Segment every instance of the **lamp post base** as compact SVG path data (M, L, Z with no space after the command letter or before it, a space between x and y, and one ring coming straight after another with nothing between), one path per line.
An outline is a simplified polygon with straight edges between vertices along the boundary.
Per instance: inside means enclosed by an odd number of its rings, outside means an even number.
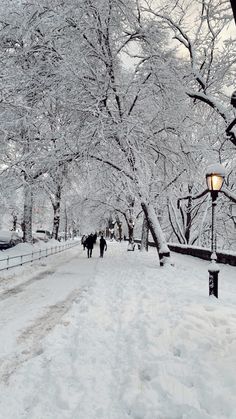
M214 295L217 299L218 297L218 278L219 270L218 270L214 267L213 269L213 266L211 270L211 268L208 269L209 275L209 296Z

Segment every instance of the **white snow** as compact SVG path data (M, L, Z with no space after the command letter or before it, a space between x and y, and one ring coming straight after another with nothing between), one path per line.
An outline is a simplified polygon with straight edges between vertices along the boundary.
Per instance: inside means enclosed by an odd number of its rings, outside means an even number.
M214 174L219 175L223 177L225 177L226 173L225 168L219 163L214 163L207 167L206 174L207 175L205 176Z
M92 259L88 259L80 246L38 262L9 271L0 277L0 419L227 419L236 419L236 268L220 264L219 285L219 300L208 296L208 262L185 255L173 254L175 266L158 267L155 249L150 248L149 253L127 252L127 244L108 241L108 248L104 258L100 260L98 245L94 250Z
M7 275L5 270L10 268L13 273L12 267L13 267L41 259L42 259L60 251L64 251L66 247L70 247L80 244L80 240L77 238L73 240L59 242L53 238L47 242L40 240L33 244L27 243L20 243L13 247L0 251L0 271L2 271L2 275Z

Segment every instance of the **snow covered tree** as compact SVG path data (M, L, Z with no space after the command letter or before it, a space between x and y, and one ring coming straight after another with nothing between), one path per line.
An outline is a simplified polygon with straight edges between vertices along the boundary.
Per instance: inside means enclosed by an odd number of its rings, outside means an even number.
M97 119L94 131L93 141L89 141L89 154L90 158L107 164L118 171L128 182L132 192L137 198L148 216L151 231L158 248L160 256L169 256L169 251L152 203L155 195L151 190L154 177L153 171L157 155L161 154L161 143L166 141L166 133L173 127L165 127L165 122L159 133L163 131L165 135L158 136L159 148L155 141L154 124L151 120L155 120L156 125L161 122L154 115L160 110L154 106L154 94L145 116L144 106L150 103L150 89L152 92L155 80L150 79L153 73L151 64L145 67L143 57L130 74L122 68L121 54L133 37L126 32L131 30L130 15L125 8L117 9L117 4L111 1L86 3L86 21L80 26L87 49L86 57L89 62L87 73L84 77L88 86L88 90L93 93L94 99L91 103L94 107L94 112ZM167 57L163 56L160 68L163 79L169 65ZM135 15L134 23L138 22L138 10ZM147 133L151 121L152 129ZM77 22L72 25L77 29ZM161 48L158 54L161 58ZM143 43L143 34L140 39Z
M222 142L226 138L236 147L236 136L235 132L236 120L232 107L230 107L230 100L225 93L227 88L232 87L232 82L235 78L235 52L232 46L233 41L229 31L227 33L232 17L230 10L230 4L217 0L206 0L189 2L184 0L175 4L174 7L169 2L153 7L152 2L145 0L142 10L147 13L166 30L170 48L176 47L176 57L181 57L182 65L180 64L178 71L185 93L196 103L203 103L211 108L222 120ZM152 34L152 42L156 41Z

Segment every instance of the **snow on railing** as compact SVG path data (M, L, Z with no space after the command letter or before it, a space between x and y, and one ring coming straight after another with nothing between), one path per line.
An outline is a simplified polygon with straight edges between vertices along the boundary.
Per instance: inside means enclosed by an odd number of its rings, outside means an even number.
M171 251L178 253L186 254L187 255L197 257L206 260L211 260L211 251L210 249L201 247L182 244L170 243L168 243L168 246ZM231 251L227 251L227 252L219 250L215 253L217 253L217 262L225 264L228 264L232 266L236 266L236 253ZM148 243L150 247L155 247L155 243L149 241ZM140 239L133 240L137 243L141 243Z
M75 246L79 245L81 243L78 241L71 243L65 243L61 245L56 246L42 249L28 253L22 254L21 255L9 256L0 259L0 271L7 270L11 268L12 268L24 265L24 264L33 262L52 255L59 253Z
M168 243L170 250L175 252L184 254L196 257L207 260L211 260L211 251L209 248L205 248L197 246L186 245L173 243ZM218 250L216 251L217 257L217 262L219 263L228 264L232 266L236 266L236 256L235 252L229 251Z

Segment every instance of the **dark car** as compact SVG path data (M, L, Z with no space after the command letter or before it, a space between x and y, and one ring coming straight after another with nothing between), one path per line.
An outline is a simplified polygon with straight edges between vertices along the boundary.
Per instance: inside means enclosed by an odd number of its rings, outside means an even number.
M0 230L0 250L3 250L12 247L21 242L22 242L22 238L20 236L16 231Z

